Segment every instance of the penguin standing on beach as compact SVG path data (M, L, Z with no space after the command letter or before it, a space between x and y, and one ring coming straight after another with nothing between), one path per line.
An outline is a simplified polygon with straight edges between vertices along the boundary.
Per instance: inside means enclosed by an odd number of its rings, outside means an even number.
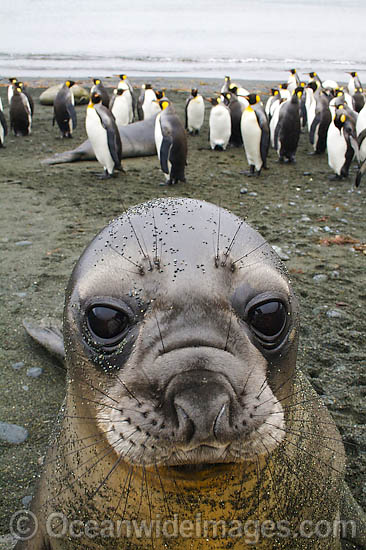
M9 79L9 83L7 92L8 100L8 105L10 106L12 95L13 97L14 85L15 87L18 81L17 78L13 77L12 77L10 78Z
M292 94L291 99L286 101L281 107L279 114L278 123L275 130L274 141L275 148L278 154L280 162L284 162L286 159L288 163L295 162L295 157L300 136L301 127L300 122L299 103L303 93L303 88L300 86L295 89Z
M230 83L231 85L231 80L230 76L225 76L224 79L224 83L222 87L221 88L221 94L225 94L226 93L229 91Z
M359 113L356 124L356 129L357 139L359 150L359 161L360 165L358 171L355 182L356 187L360 186L361 179L366 171L366 103Z
M23 93L26 97L28 101L32 117L33 117L34 111L34 101L27 87L23 82L19 81L18 80L17 84L21 89Z
M120 135L114 117L108 108L103 105L101 96L98 92L94 91L91 96L87 109L85 124L87 134L98 162L103 166L104 172L99 178L104 179L109 178L113 176L115 170L123 171L121 163L122 155L122 145Z
M229 107L231 119L231 134L229 142L231 146L237 147L241 147L243 144L241 130L241 121L242 113L244 109L244 105L240 102L235 94L229 92L224 95L224 103ZM249 105L249 102L246 104Z
M198 135L201 128L203 124L204 120L205 107L203 97L199 94L197 89L191 89L191 95L187 98L185 108L185 127L191 135Z
M13 92L10 104L10 108L9 112L10 116L10 126L16 136L25 136L30 134L31 132L32 117L28 99L23 93L21 87L15 86Z
M133 122L135 116L136 108L136 99L134 93L133 87L128 78L126 74L121 74L117 76L119 76L120 80L118 84L117 88L125 90L125 98L128 102L129 106L129 123Z
M350 77L348 84L348 90L351 96L353 96L354 95L356 90L363 87L362 86L362 85L357 72L353 71L348 73Z
M211 98L207 99L211 104L212 106L209 117L209 138L211 149L222 151L226 150L228 144L231 136L232 127L231 126L231 117L229 108L223 102L220 97L216 98Z
M109 107L110 98L109 93L102 82L99 78L94 78L93 81L93 85L91 89L90 94L91 96L95 93L99 94L101 98L102 102L102 103L106 108L110 108Z
M292 93L296 88L300 86L300 79L297 73L296 69L291 69L290 72L287 83L289 92Z
M330 125L327 138L328 162L335 174L329 179L340 179L348 177L349 169L355 153L358 155L358 146L356 134L355 123L353 119L346 112L344 108L338 108L335 113L333 124Z
M186 181L185 176L185 169L187 157L187 138L184 128L171 103L167 98L163 97L159 102L161 112L157 115L155 123L155 140L157 153L160 161L161 168L165 176L166 180L162 185L170 185Z
M246 174L251 176L255 174L259 176L263 167L266 168L266 162L269 146L269 127L267 118L262 104L261 104L259 95L252 93L247 96L249 104L247 108L243 111L241 118L241 131L243 143L247 160L250 168L250 172Z
M352 97L353 107L354 111L358 113L362 110L365 104L365 95L362 88L357 88L354 93Z
M57 122L63 138L72 138L72 134L77 125L77 118L74 103L74 97L71 89L75 82L71 80L67 80L58 92L54 101L54 109L53 126Z
M126 90L124 89L118 88L114 90L110 101L109 108L115 118L117 126L125 126L129 124L130 118L130 109L129 102L126 96Z
M7 131L8 131L6 119L3 110L3 105L0 97L0 148L4 147L5 136L7 135Z
M269 123L273 115L275 104L277 102L280 100L280 94L278 89L276 88L272 88L271 91L270 95L267 100L265 107L265 112L267 116Z
M157 100L157 96L155 92L152 88L151 84L143 84L141 88L141 93L138 99L137 108L139 120L145 120L157 114L161 111L159 104Z
M329 98L324 92L320 91L316 98L315 116L312 122L309 135L310 142L312 146L315 154L320 154L324 153L326 149L327 135L328 129L331 122L331 112L329 108Z

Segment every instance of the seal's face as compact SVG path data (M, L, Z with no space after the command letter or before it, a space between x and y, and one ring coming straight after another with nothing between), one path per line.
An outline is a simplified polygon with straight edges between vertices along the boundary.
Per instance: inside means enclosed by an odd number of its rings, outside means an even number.
M272 249L258 233L232 214L211 204L189 199L167 199L145 204L131 210L104 229L88 247L76 267L69 286L65 311L65 339L69 368L69 393L77 393L96 421L100 431L120 458L132 464L203 468L210 464L253 461L270 452L282 441L286 417L283 402L290 393L296 351L297 305L286 277Z

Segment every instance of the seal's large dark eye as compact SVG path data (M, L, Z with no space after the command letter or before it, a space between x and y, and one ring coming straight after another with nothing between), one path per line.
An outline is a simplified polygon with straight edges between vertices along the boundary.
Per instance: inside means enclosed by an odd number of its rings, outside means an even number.
M248 321L252 329L258 337L266 342L271 342L275 341L285 327L287 315L286 309L282 302L275 300L266 302L253 306L248 313Z
M116 344L122 337L129 323L129 318L127 314L117 309L107 306L100 306L91 307L87 313L87 320L90 331L97 339L102 340L104 344L111 345Z

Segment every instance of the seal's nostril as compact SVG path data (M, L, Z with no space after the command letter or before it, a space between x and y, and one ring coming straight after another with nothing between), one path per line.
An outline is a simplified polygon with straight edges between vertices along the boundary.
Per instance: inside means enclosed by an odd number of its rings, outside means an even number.
M187 443L194 437L195 427L193 422L185 411L182 407L175 403L175 407L177 416L179 435L182 440Z

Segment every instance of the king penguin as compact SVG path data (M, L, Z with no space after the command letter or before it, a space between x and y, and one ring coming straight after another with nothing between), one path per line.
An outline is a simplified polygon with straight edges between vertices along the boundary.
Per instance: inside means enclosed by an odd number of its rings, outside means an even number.
M197 89L191 89L191 95L187 98L185 108L185 127L191 135L198 135L204 121L204 117L205 109L203 97L199 94Z
M167 98L163 97L159 102L161 112L157 115L155 123L155 142L161 168L167 181L161 185L170 185L178 183L180 181L185 182L185 170L187 155L187 138L184 128L171 103Z
M13 94L11 99L10 108L9 115L10 113L10 126L16 136L25 136L30 134L31 130L32 118L28 98L22 93L22 89L20 87L16 86L13 91Z
M278 154L280 162L284 162L286 158L289 163L294 162L301 131L299 105L303 92L303 88L300 86L295 89L292 94L291 99L286 101L281 107L277 125L275 129L274 144Z
M230 110L219 97L217 98L209 98L208 100L212 106L209 117L209 138L211 149L221 151L226 150L232 131Z
M3 105L0 97L0 148L5 146L4 145L5 137L7 135L7 131L8 131L6 119L3 110Z
M357 71L353 71L348 73L350 77L348 84L348 90L351 96L353 96L357 88L363 88L358 75Z
M359 158L360 166L357 174L355 184L357 188L360 183L362 177L366 171L366 102L365 104L359 113L356 124L356 131L359 150Z
M93 81L93 85L91 89L90 94L96 93L100 95L102 103L105 107L109 108L109 104L110 100L109 93L102 82L99 78L94 78Z
M313 148L315 154L320 154L325 153L328 128L331 122L331 112L329 108L329 98L326 93L319 89L319 92L316 96L315 116L312 122L309 135L310 142Z
M287 83L289 92L292 93L296 88L300 86L300 79L297 73L296 69L291 69L290 72Z
M335 173L330 179L339 179L348 177L349 169L355 153L358 155L358 145L354 120L346 112L344 108L340 108L336 110L333 122L329 127L327 139L328 163Z
M138 115L140 120L145 120L157 114L161 111L159 104L157 100L157 96L155 92L152 88L151 84L143 84L141 88L141 93L139 97L137 107Z
M115 118L117 126L124 126L128 125L130 121L129 102L126 96L127 89L118 88L114 90L110 101L109 108Z
M266 168L266 162L269 146L269 127L267 117L260 99L259 95L252 93L247 96L249 104L247 108L243 111L241 118L241 131L246 157L251 171L246 175L252 175L256 174L259 176L263 167Z
M104 173L99 177L103 179L112 177L115 170L123 171L121 163L122 155L122 145L120 136L113 114L102 103L101 95L97 92L93 92L88 105L85 122L86 131L96 157L99 162L104 168Z
M74 103L74 97L71 89L75 82L71 80L67 80L63 85L57 94L54 101L54 109L53 126L56 120L62 135L62 138L72 138L72 134L77 125L77 118Z
M129 106L129 123L133 122L135 116L136 108L136 99L134 93L133 87L128 78L126 74L121 74L117 76L119 76L120 80L117 87L118 89L122 89L126 91L125 98L128 102Z
M17 78L13 77L11 77L10 79L9 77L9 82L7 94L8 96L8 103L10 107L11 99L13 94L14 88L16 85L18 81Z

